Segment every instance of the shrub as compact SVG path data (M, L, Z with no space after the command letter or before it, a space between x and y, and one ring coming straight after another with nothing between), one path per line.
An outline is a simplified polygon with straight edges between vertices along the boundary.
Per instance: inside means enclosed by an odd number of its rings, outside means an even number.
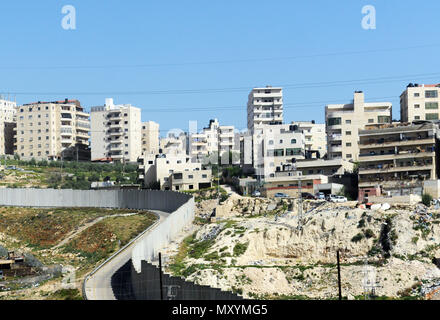
M238 243L234 246L233 250L234 256L239 256L245 253L249 244L250 243L243 243L245 244L239 243Z
M423 194L422 198L422 202L424 205L429 207L431 205L432 197L431 195L424 193L426 194Z
M371 229L367 229L364 233L366 238L368 239L373 237L375 236L373 231Z
M353 242L357 242L361 241L364 237L365 236L361 233L358 233L358 234L354 236L351 240Z

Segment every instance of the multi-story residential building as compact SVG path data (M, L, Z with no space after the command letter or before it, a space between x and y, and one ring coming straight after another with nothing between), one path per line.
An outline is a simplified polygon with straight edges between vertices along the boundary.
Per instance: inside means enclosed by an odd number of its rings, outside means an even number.
M156 155L146 154L138 158L138 168L139 174L138 179L142 182L145 187L150 187L157 182L162 190L174 190L178 191L187 190L196 190L211 187L211 170L202 170L202 167L200 163L193 163L189 156L181 154L182 155L170 155L160 154Z
M327 140L325 128L325 124L318 124L313 120L311 121L300 121L292 122L293 125L297 125L299 129L303 131L305 136L305 150L311 152L310 156L316 158L320 158L324 157L327 153Z
M142 153L145 154L145 153L150 154L155 154L159 153L159 124L152 121L150 121L142 123L142 131L141 129L142 137Z
M247 126L250 131L253 132L255 126L261 125L282 124L283 122L283 95L282 88L267 86L264 88L253 88L248 97L247 110Z
M439 131L437 125L427 122L420 124L396 124L380 126L371 126L370 129L360 131L359 184L359 201L363 200L369 196L391 195L422 194L423 180L438 180L439 172L437 149L439 145Z
M15 148L15 152L22 157L26 158L47 159L59 159L64 151L71 148L78 148L82 150L89 145L89 138L90 124L89 115L83 108L78 100L69 100L67 99L63 101L31 103L18 107L17 112L16 143Z
M189 143L189 154L193 161L203 162L207 156L215 154L215 155L220 154L221 156L232 151L239 151L239 145L236 141L236 136L234 130L234 126L220 126L217 119L210 120L209 126L205 128L199 133L194 133L190 136Z
M364 129L366 125L383 124L391 123L392 119L392 104L389 102L384 102L366 103L363 91L355 91L353 102L348 104L335 104L327 105L325 109L326 128L327 138L327 150L329 159L336 159L341 158L354 161L358 161L359 147L358 145L359 137L358 131Z
M252 161L255 172L255 176L259 179L263 179L274 176L276 172L282 171L283 166L294 163L298 159L305 159L305 140L304 133L299 130L297 126L289 124L281 124L279 125L268 125L256 127L252 136Z
M400 104L401 122L410 122L418 120L439 120L440 108L439 110L440 98L440 84L425 85L413 84L409 84L404 92L400 95Z
M14 101L5 100L1 95L0 97L0 155L10 154L14 154L14 129L16 125L16 102Z
M187 155L188 137L185 132L181 132L178 136L177 133L170 133L165 137L160 138L160 153L168 155Z
M91 145L92 161L96 161L101 159L110 158L118 162L136 162L142 152L141 143L141 109L128 104L120 105L115 105L112 99L106 99L104 106L91 107L91 124L93 129L91 136Z

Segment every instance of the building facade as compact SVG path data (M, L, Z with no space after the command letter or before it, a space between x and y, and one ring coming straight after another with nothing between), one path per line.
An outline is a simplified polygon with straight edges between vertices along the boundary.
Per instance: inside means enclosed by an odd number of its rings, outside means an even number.
M413 194L422 194L423 182L427 180L438 180L438 159L437 154L439 139L439 132L436 124L430 122L419 124L397 124L372 127L368 130L360 131L359 181L359 200L362 201L369 196L389 195L394 196Z
M82 150L89 145L90 131L90 116L83 108L78 100L66 100L62 101L29 103L17 108L17 116L15 153L24 158L47 159L51 160L56 159L60 159L63 151L67 149L73 149L78 148Z
M106 99L104 106L91 107L91 124L93 129L91 135L91 147L92 161L97 161L101 159L110 158L118 162L136 162L142 152L141 143L141 109L128 104L120 105L115 105L112 99Z
M16 112L17 106L15 101L11 101L4 99L0 95L0 155L4 155L8 154L10 155L14 154L15 131L16 123Z
M267 86L264 88L253 88L248 97L247 110L247 127L252 133L256 126L262 125L281 124L283 123L283 93L282 88Z
M283 167L290 165L298 159L305 159L305 139L304 134L297 126L289 124L281 124L279 125L268 125L256 127L252 136L252 157L253 167L255 171L255 176L259 179L265 179L274 176L276 172L283 171Z
M440 100L440 84L427 85L409 84L404 92L400 95L400 104L401 122L410 122L420 120L440 120L439 116L440 112L439 108Z
M159 137L160 127L158 123L151 121L146 122L142 123L142 131L141 129L142 138L141 136L142 152L143 154L147 153L148 154L155 154L159 153Z
M358 143L359 139L359 135L358 131L364 129L366 125L385 124L391 123L392 119L392 104L389 102L384 102L366 103L363 91L355 91L353 102L348 104L337 104L327 105L325 109L326 128L327 138L327 150L329 159L336 159L340 158L354 161L358 161L359 148Z
M303 131L305 138L305 148L306 152L310 152L311 157L316 158L320 158L324 157L327 153L327 140L326 135L325 124L318 124L313 121L302 121L292 122L293 125L297 125L299 130Z
M211 170L202 170L201 164L192 162L189 156L185 155L172 155L158 154L156 155L146 154L138 158L138 180L147 188L157 183L161 190L173 190L177 191L190 190L197 190L211 187Z

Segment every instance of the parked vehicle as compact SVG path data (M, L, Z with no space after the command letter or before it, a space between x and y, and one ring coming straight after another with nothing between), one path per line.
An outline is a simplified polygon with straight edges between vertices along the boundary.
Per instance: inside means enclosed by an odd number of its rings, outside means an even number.
M301 197L304 199L309 200L316 200L316 198L313 194L305 192L303 193L301 193Z
M331 200L329 201L334 202L339 202L337 203L347 202L347 198L343 196L333 196Z
M325 194L322 192L318 192L318 194L317 192L315 196L316 198L316 199L320 200L324 200L325 198Z
M332 201L332 198L333 200L336 196L337 195L330 194L326 196L326 200L328 201Z
M254 197L260 197L261 195L260 191L256 190L252 193L253 198Z
M274 197L279 198L289 198L290 196L284 193L276 193L274 196Z

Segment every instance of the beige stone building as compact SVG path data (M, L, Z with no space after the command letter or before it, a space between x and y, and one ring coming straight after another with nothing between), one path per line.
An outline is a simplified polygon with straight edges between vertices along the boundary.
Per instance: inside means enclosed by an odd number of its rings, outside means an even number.
M152 121L148 121L143 123L142 124L142 132L141 130L142 136L142 153L145 154L145 153L150 154L155 154L159 153L159 137L160 127L158 123Z
M14 140L16 121L16 102L7 100L0 96L0 155L10 154L8 155L14 154Z
M400 95L400 104L401 122L410 122L420 120L439 120L440 108L439 110L440 98L440 84L427 85L409 84L404 92Z
M389 124L392 120L392 104L389 102L382 102L366 103L363 91L355 91L353 102L346 104L335 104L327 105L325 109L326 128L327 138L327 150L329 159L336 159L340 158L354 161L358 161L359 148L358 144L359 140L359 135L358 131L364 129L366 125L383 124Z
M283 93L281 87L275 87L267 86L264 88L253 88L248 97L247 110L247 126L250 131L253 132L255 126L261 125L278 124L283 124Z
M93 129L91 133L91 155L92 161L102 160L100 159L110 158L118 162L136 162L138 158L142 153L141 142L141 109L128 104L120 105L115 105L112 99L106 99L104 106L91 107L91 125Z
M161 137L159 142L160 146L160 153L167 155L173 156L182 155L187 155L187 145L188 145L186 133L182 132L180 134L174 133L170 133L165 137Z
M201 164L192 162L189 156L185 155L164 155L166 154L148 155L146 154L138 158L138 178L146 188L157 182L160 184L160 189L165 190L173 190L177 191L188 190L195 190L211 187L211 170L202 170Z
M439 131L436 125L430 122L422 124L394 124L360 131L359 182L359 201L372 196L388 195L397 196L415 194L421 195L424 180L438 180L438 170L436 148L439 142Z
M60 159L62 152L69 148L74 147L82 148L89 145L90 119L89 113L86 113L78 100L69 100L67 99L63 101L47 102L39 102L26 104L17 108L17 117L15 152L21 157L28 159L32 158L39 159Z

